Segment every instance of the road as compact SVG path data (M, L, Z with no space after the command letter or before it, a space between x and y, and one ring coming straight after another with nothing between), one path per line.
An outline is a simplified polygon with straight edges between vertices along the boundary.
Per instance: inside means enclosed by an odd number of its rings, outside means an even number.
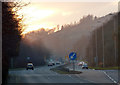
M81 66L76 65L75 68L76 71L82 71L83 72L80 76L85 78L86 79L90 80L96 83L109 83L109 80L113 81L111 82L113 83L117 83L119 81L118 78L119 80L118 75L119 75L118 70L101 70L87 69L89 70L85 69L81 69ZM72 65L66 67L70 69L71 69L72 71L73 67Z
M114 82L118 82L119 81L120 83L120 77L119 79L120 75L119 72L120 74L120 70L103 70L108 77Z
M38 67L33 70L27 70L23 69L19 70L10 70L9 73L10 77L8 82L11 83L113 83L102 71L88 70L80 70L83 72L80 74L59 74L50 70L50 68L53 68L53 66L50 67L46 66L41 66L43 67Z

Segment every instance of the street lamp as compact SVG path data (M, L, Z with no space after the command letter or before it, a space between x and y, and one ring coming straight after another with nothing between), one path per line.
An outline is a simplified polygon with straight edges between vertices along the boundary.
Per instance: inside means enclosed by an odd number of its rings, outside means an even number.
M97 49L97 28L95 32L96 34L95 33L96 37L96 66L98 66L98 60Z
M116 55L117 49L116 50L117 46L116 35L114 35L114 43L115 55L115 65L117 64L116 60L117 62L117 53ZM114 19L114 34L116 34L116 23L115 25L116 21L115 23L115 17Z
M104 30L103 25L105 24L100 21L97 21L102 24L102 37L103 49L103 58L102 60L103 64L103 68L105 66L104 63Z
M103 68L104 66L104 32L103 23L102 26L102 35L103 47Z
M96 49L96 55L94 59L96 64L96 68L98 65L98 59L97 46L97 27L95 30L95 41L96 45L95 43L96 47L95 45ZM93 28L95 28L94 25Z

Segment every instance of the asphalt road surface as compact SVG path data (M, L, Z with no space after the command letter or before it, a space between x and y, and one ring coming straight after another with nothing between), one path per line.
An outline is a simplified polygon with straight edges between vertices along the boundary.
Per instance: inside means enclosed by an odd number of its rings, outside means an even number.
M54 66L49 67L47 66L41 66L43 67L38 67L33 70L28 70L24 69L18 70L10 70L9 73L10 77L9 78L8 83L113 83L102 71L90 70L82 70L81 68L82 73L80 74L59 74L50 70L50 68L53 68Z
M114 83L118 83L119 79L118 77L119 75L118 70L101 70L87 69L82 69L82 67L77 65L75 67L76 72L77 71L82 71L83 72L80 76L85 78L86 79L90 80L96 83L108 83L109 81L107 80L111 80L113 84ZM73 66L71 65L66 67L70 69L73 70Z

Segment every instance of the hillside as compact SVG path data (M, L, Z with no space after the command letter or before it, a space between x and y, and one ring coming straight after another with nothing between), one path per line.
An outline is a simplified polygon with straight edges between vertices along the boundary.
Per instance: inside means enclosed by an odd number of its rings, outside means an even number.
M36 41L38 42L42 40L42 41L44 44L46 48L50 50L52 55L50 56L63 57L67 55L72 51L77 51L78 57L80 56L84 57L86 54L85 55L86 48L89 42L89 37L92 31L98 27L102 25L102 23L109 21L112 17L112 15L110 14L108 15L107 15L103 17L98 18L91 16L93 15L89 15L85 17L84 17L78 22L74 24L70 25L63 26L63 27L60 31L54 32L50 34L49 34L44 30L42 30L38 32L34 32L27 35L25 35L30 37L28 38L32 39L30 40L37 39ZM79 47L79 53L77 50Z
M118 17L119 17L118 13L114 14L109 14L112 16L114 16L107 22L105 22L99 27L93 31L91 36L89 37L91 37L90 42L87 48L86 55L86 59L89 63L90 66L97 66L104 67L117 66L118 64L118 24L119 26L118 21Z

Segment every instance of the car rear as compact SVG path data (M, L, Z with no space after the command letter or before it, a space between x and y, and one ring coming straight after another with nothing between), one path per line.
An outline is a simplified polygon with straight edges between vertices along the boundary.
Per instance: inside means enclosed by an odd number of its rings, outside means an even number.
M82 67L82 69L88 69L88 65L87 64L83 64Z
M33 64L32 63L28 63L27 66L26 70L27 68L27 70L30 69L34 70Z
M49 61L48 66L53 66L53 64L54 63L50 62Z

